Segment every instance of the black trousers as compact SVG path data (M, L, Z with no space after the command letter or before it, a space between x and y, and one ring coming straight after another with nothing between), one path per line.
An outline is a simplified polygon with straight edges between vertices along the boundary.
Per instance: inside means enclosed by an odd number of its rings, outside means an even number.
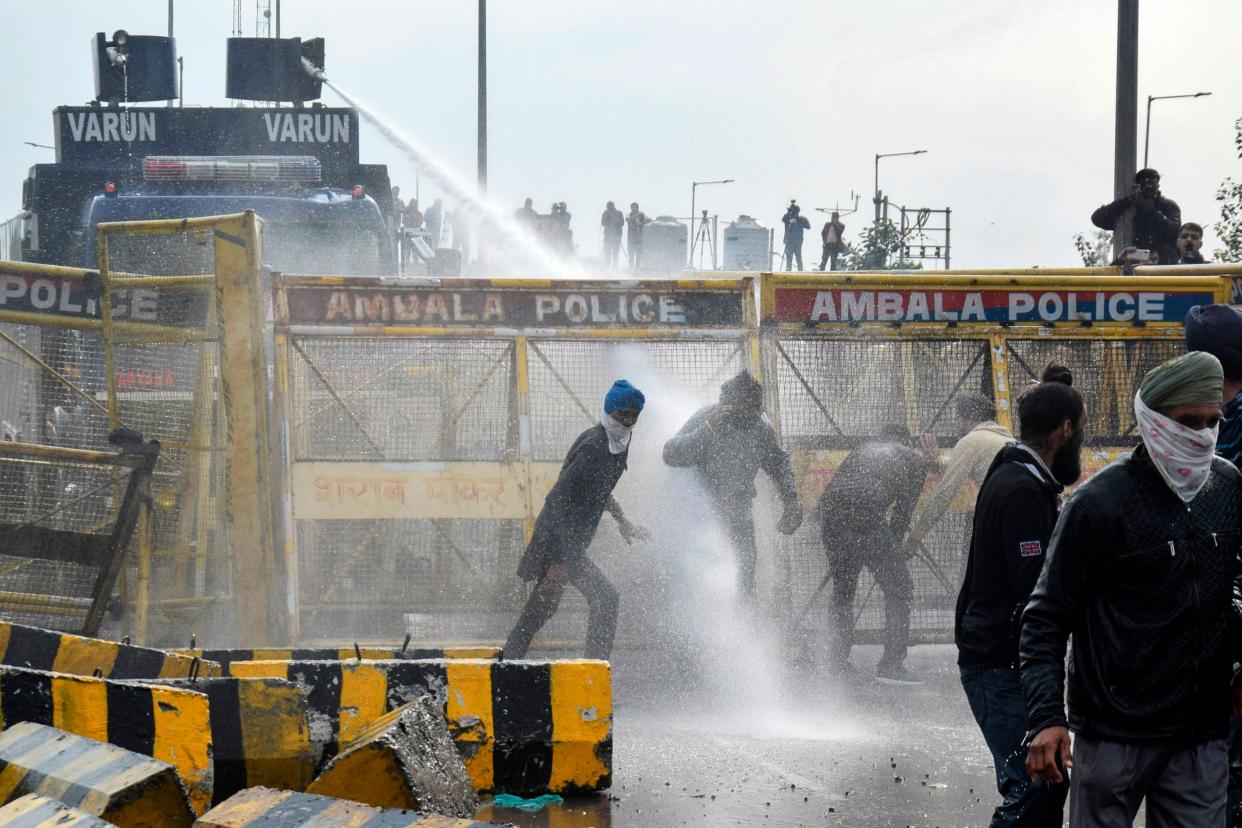
M584 658L608 660L612 649L619 607L619 594L599 568L583 555L567 563L568 581L586 598L589 608L587 637ZM566 583L551 581L546 574L537 582L504 646L503 656L508 659L524 659L535 635L553 617L559 606Z
M909 642L909 627L913 582L906 560L886 525L881 524L864 534L842 531L831 525L825 525L822 536L833 584L831 607L837 635L832 647L832 658L840 663L848 659L854 640L854 601L862 568L866 567L883 593L885 602L885 622L883 664L900 664L904 662Z
M735 515L733 519L725 518L725 528L734 550L737 566L737 593L740 598L751 601L756 599L757 548L754 524L749 512L740 520Z
M826 266L831 263L829 270L834 271L836 270L838 256L842 245L830 245L824 244L821 262L819 267L820 271L824 271Z

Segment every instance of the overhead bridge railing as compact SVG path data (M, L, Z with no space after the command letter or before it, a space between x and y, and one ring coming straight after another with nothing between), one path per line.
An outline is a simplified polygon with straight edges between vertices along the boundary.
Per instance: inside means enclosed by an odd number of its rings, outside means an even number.
M946 452L961 435L953 406L959 395L982 393L996 401L999 423L1014 428L1014 397L1052 361L1069 366L1087 403L1088 431L1085 465L1090 474L1136 443L1131 403L1138 383L1149 369L1184 350L1182 321L1192 306L1230 300L1231 279L1242 274L1240 266L1200 266L1192 269L1148 268L1128 277L1113 269L990 271L944 271L935 273L765 274L762 279L760 309L764 374L769 377L769 408L786 448L792 452L803 504L811 509L847 453L887 423L900 423L915 435L932 434ZM912 627L917 640L951 640L954 602L960 584L976 489L967 484L909 563L916 583ZM797 617L813 600L808 627L827 633L827 592L816 592L827 570L818 527L807 524L784 543L779 567L767 588L768 599ZM860 635L874 637L883 625L883 594L864 575L856 599Z
M649 404L618 496L638 509L638 493L662 470L652 419L673 409L673 399L714 397L720 383L744 367L758 367L753 282L745 277L700 281L588 281L500 279L380 280L276 276L278 414L287 458L286 569L291 573L296 642L399 638L406 630L425 640L501 640L525 596L514 570L535 518L574 437L600 419L603 395L614 379L626 376L649 393ZM596 539L601 561L622 586L641 575L637 553L615 554L619 540L608 519Z

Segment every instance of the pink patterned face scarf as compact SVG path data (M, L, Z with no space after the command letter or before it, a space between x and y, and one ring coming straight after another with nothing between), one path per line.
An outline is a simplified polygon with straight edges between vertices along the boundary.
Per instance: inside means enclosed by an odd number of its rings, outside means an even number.
M1206 482L1210 473L1219 427L1200 430L1191 429L1149 408L1136 393L1134 404L1137 424L1152 460L1162 478L1184 503L1191 502Z

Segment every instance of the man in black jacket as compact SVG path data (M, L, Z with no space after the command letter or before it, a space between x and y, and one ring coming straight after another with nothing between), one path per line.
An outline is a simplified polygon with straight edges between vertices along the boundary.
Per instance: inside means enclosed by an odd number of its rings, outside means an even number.
M566 582L573 584L588 601L589 611L585 658L607 659L611 653L619 605L619 595L600 569L587 558L586 552L605 509L615 518L623 540L646 539L650 533L626 519L612 492L626 468L631 431L646 401L642 393L625 380L617 380L607 394L600 423L584 431L571 446L557 480L545 500L517 573L523 580L537 582L504 647L504 657L514 660L524 657L536 632L556 613Z
M738 563L737 584L739 597L754 602L756 591L757 549L752 511L756 494L755 479L761 468L777 487L785 508L777 528L784 534L792 534L802 522L802 511L790 461L770 423L763 418L763 390L759 382L744 371L722 384L718 403L697 411L663 448L663 461L671 467L694 468L712 500L719 518L734 548Z
M1161 265L1176 264L1179 257L1177 243L1181 222L1180 208L1175 202L1162 196L1159 189L1160 175L1155 169L1143 169L1136 174L1135 181L1126 196L1098 208L1091 216L1092 223L1101 229L1115 231L1119 222L1128 213L1132 220L1129 238L1123 239L1123 246L1128 245L1155 253Z
M1221 363L1210 354L1195 351L1165 363L1147 374L1133 405L1142 444L1080 487L1064 508L1054 531L1046 564L1024 613L1020 645L1022 681L1032 739L1026 764L1032 778L1059 782L1071 766L1070 828L1130 826L1144 798L1149 826L1225 826L1227 768L1226 737L1230 714L1232 665L1238 650L1233 602L1242 548L1242 476L1234 466L1213 454L1223 387ZM1066 716L1064 704L1066 644L1073 635ZM1076 734L1071 756L1069 730Z
M903 667L909 641L909 624L913 583L902 545L929 468L939 460L931 445L922 454L909 446L911 435L906 427L897 423L882 427L879 438L865 442L846 457L823 492L815 510L833 584L831 606L836 629L830 657L838 671L848 673L854 670L848 661L854 638L854 602L861 570L865 565L884 594L885 606L884 650L876 672L877 681L898 684L921 684Z
M1042 382L1022 392L1017 401L1021 442L1011 442L997 454L986 474L978 496L964 582L957 600L955 634L962 685L993 759L998 791L1003 798L993 815L990 826L1060 826L1067 786L1029 780L1025 768L1026 712L1018 669L1020 617L1040 572L1060 507L1060 493L1081 475L1080 455L1085 425L1085 407L1081 395L1071 387L1072 377L1067 369L1049 365Z

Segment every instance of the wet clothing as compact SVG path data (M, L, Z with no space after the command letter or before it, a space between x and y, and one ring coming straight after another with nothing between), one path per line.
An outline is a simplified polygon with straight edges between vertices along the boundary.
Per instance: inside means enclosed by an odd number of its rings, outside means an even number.
M1042 569L1060 507L1061 487L1037 455L1016 442L1003 448L991 463L976 502L970 548L963 584L956 601L955 636L960 667L1018 669L1021 616Z
M904 554L900 548L926 477L927 465L921 453L901 443L881 439L868 442L852 451L833 475L816 508L833 585L832 610L837 633L831 649L835 662L847 660L854 638L854 601L860 569L866 566L885 596L884 654L880 665L900 665L904 660L909 640L909 621L913 584Z
M677 434L666 443L663 450L663 461L670 466L694 469L710 495L718 517L732 543L738 562L738 590L740 595L754 597L756 589L757 550L752 514L753 501L757 493L755 478L761 469L771 478L786 506L797 503L797 489L788 456L782 448L772 426L762 417L750 422L723 422L714 431L707 423L718 405L710 405L695 413Z
M605 509L620 521L623 512L611 493L627 466L628 451L617 454L610 453L608 438L603 426L598 423L581 434L570 448L559 475L535 523L532 537L521 560L517 573L525 581L539 580L550 566L566 563L584 557Z
M628 233L627 242L630 267L636 270L641 266L642 240L644 226L648 223L648 219L642 211L632 211L625 216Z
M587 557L581 556L567 562L568 582L582 593L589 606L588 627L584 657L590 659L608 659L612 649L619 607L619 595L602 571ZM507 659L519 659L525 657L534 636L552 617L557 610L564 590L564 584L545 579L540 580L532 592L502 651Z
M913 593L913 581L905 557L900 550L893 534L885 523L879 521L862 534L839 525L823 524L821 537L828 560L828 571L833 583L830 605L835 635L830 647L832 663L839 664L847 661L853 645L855 617L854 601L862 568L866 567L883 594L885 607L885 622L881 665L899 666L904 662L909 643L909 623Z
M1225 792L1226 754L1223 739L1192 743L1167 739L1139 743L1100 740L1080 734L1074 739L1069 828L1131 828L1141 803L1145 799L1148 828L1225 826L1226 822Z
M957 493L969 481L981 487L996 456L1014 437L1008 429L991 420L977 425L957 442L935 488L926 498L910 532L910 539L920 541L930 533L944 516Z
M1030 780L1025 767L1027 751L1023 743L1026 730L1026 713L1019 674L1016 669L1000 668L960 667L960 676L971 710L980 728L993 759L997 788L1003 801L995 810L989 824L991 828L1060 828L1063 823L1063 808L1070 786L1064 783L1055 784Z
M611 208L604 211L601 217L601 225L603 229L603 239L605 258L609 267L615 267L618 259L623 230L625 226L625 216L619 209Z
M438 249L440 245L443 220L443 213L442 208L434 204L428 207L424 214L425 227L430 234L431 240L431 246L433 250Z
M1051 539L1048 559L1023 616L1020 651L1022 679L1032 732L1059 724L1091 739L1138 743L1177 740L1186 747L1225 737L1231 706L1230 684L1238 640L1233 601L1239 575L1238 555L1242 548L1242 473L1221 458L1214 461L1206 484L1189 504L1184 504L1159 475L1143 444L1084 483L1064 507ZM1064 707L1066 643L1071 634L1074 638L1068 677L1068 719Z
M1167 265L1176 263L1180 256L1176 245L1182 224L1179 205L1169 199L1157 196L1153 210L1146 212L1140 210L1125 196L1100 207L1091 215L1092 224L1101 229L1114 231L1121 218L1129 211L1134 215L1131 225L1132 238L1123 241L1123 246L1133 244L1136 248L1154 251L1159 259L1159 264Z

